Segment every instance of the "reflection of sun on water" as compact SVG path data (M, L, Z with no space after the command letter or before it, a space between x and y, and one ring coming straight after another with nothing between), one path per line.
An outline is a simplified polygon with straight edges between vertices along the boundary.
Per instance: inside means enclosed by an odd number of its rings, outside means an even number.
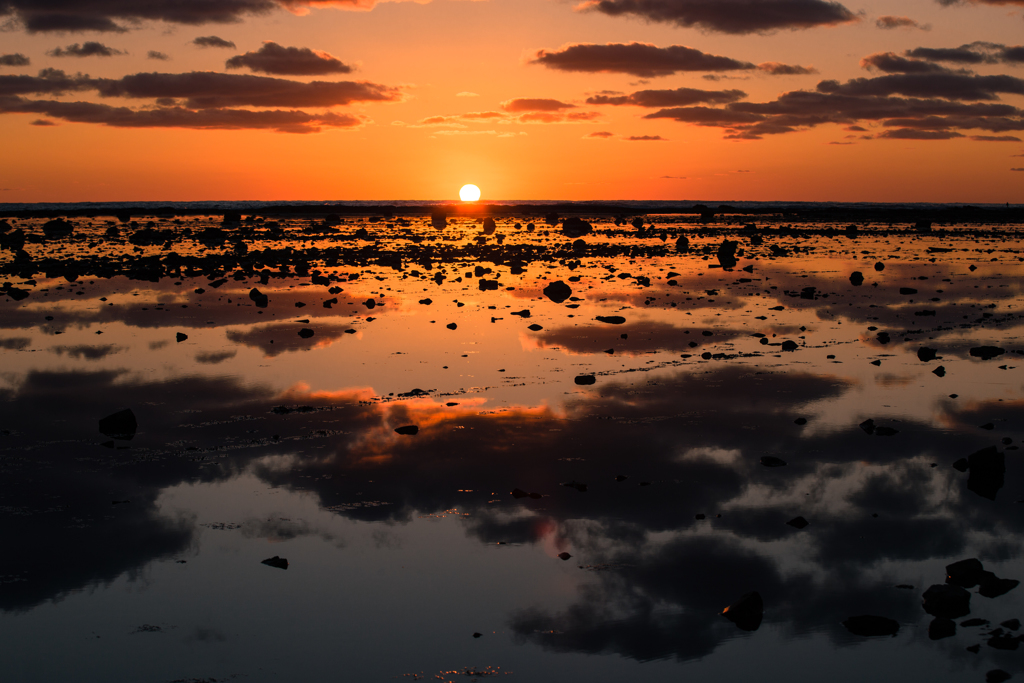
M480 189L476 186L471 184L467 184L462 187L460 191L460 197L462 201L470 202L479 200L481 195Z

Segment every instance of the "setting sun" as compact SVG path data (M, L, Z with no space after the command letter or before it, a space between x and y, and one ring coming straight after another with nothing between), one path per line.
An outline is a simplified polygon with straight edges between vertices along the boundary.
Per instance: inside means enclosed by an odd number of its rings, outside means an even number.
M470 202L479 200L481 195L480 189L476 185L468 184L462 187L460 191L460 199L465 202Z

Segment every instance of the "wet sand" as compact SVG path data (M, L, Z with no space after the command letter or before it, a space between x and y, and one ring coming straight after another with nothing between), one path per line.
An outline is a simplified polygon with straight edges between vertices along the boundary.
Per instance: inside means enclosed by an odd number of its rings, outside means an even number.
M880 211L731 213L727 207L686 207L655 215L550 207L342 210L286 207L250 214L15 215L0 224L0 515L7 542L0 558L0 620L10 681L359 680L723 680L1004 680L1000 671L1019 677L1024 475L1018 448L1022 433L1022 225L1014 212L955 207L915 216Z

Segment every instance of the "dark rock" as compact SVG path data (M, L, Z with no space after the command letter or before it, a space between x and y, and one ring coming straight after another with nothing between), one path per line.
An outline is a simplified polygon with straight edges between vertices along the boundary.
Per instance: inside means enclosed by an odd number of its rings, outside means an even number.
M455 323L448 323L450 324L446 325L447 329L454 330L458 329L457 328L457 324Z
M899 630L899 624L897 621L883 617L871 615L862 615L849 618L842 622L849 632L855 635L864 637L885 636L894 636Z
M624 475L618 475L614 478L616 482L622 482L628 479L628 477Z
M956 632L956 623L950 619L936 617L930 624L928 632L930 640L938 640L950 637L955 636Z
M569 298L572 294L571 288L563 282L559 280L549 284L543 289L543 294L552 301L559 304Z
M986 576L982 580L979 585L979 595L989 598L995 598L1004 595L1018 586L1020 582L1017 580L1000 578L989 572L985 572Z
M627 320L621 316L596 316L596 320L604 323L616 325L624 324Z
M1005 455L994 446L990 446L968 456L968 468L970 472L968 483L968 489L985 498L994 501L999 490L1004 485L1005 471Z
M561 552L557 557L562 560L565 561L571 559L572 555L567 552Z
M519 499L529 497L530 494L523 490L518 488L514 488L511 494L515 499Z
M786 461L774 456L763 456L759 459L761 464L766 467L782 467L787 465Z
M531 317L531 313L529 309L525 309L521 311L514 311L509 314L519 316L525 319Z
M690 244L688 238L684 235L678 238L675 244L677 253L688 253L690 249Z
M794 351L798 349L799 345L795 341L791 340L784 340L781 345L781 349L784 351Z
M975 558L970 558L950 564L946 566L946 583L965 588L971 588L977 585L984 577L985 571L982 562Z
M1014 631L1019 630L1021 623L1019 619L1014 618L1000 623L1001 626Z
M979 618L973 618L964 621L960 623L960 627L973 627L982 626L986 625L990 623L987 619Z
M472 635L473 638L478 638L482 637L482 634L478 632L474 632Z
M42 228L45 236L50 239L70 236L74 230L74 225L62 219L56 219L45 222Z
M946 376L946 371L944 366L938 366L931 372L940 378Z
M995 649L1009 651L1013 651L1017 650L1020 644L1020 640L1018 636L1007 634L998 633L991 636L987 642L989 646Z
M905 287L901 287L899 291L901 295L910 295L917 294L918 290L913 288Z
M933 360L937 358L937 350L932 348L926 347L920 347L917 352L918 359L923 362L927 362Z
M801 516L798 516L794 518L787 522L787 524L798 529L802 529L808 526L809 522Z
M259 308L265 308L268 306L269 300L268 296L260 292L257 288L252 288L249 293L249 297L255 304Z
M593 385L596 383L596 379L595 375L580 375L575 377L574 381L576 385L586 386L587 385Z
M566 487L573 488L580 492L587 492L588 488L587 484L578 482L574 480L569 482L561 484L561 485Z
M417 435L419 431L419 427L416 425L407 425L394 429L395 433L402 435Z
M179 332L177 333L176 334L176 342L182 342L188 339L188 335L184 333Z
M591 224L575 216L567 218L563 223L562 228L563 234L569 238L578 238L592 233L593 229Z
M99 431L106 436L116 439L131 440L135 436L137 429L137 421L132 409L126 409L107 416L99 420Z
M699 521L702 520L706 519L706 515L702 513L699 513L695 514L695 520Z
M899 433L899 431L893 428L885 426L879 426L875 428L874 434L877 436L893 436Z
M923 593L923 607L925 611L933 616L954 619L967 615L970 611L970 593L962 587L951 584L934 584Z
M717 251L717 256L721 266L725 269L732 269L737 263L735 256L739 244L735 241L724 239Z
M794 419L794 424L799 425L797 426L802 426L807 424L807 419L802 417L801 417Z
M539 331L543 329L544 328L540 325L535 323L527 327L532 331Z
M289 565L287 559L276 556L263 560L261 563L272 567L287 570Z
M874 434L876 427L873 419L867 419L859 425L862 430L868 434Z
M762 623L764 607L762 598L757 591L752 591L743 595L721 612L722 616L732 622L740 629L746 631L756 631Z
M1013 677L1011 674L1001 669L994 669L986 672L986 683L1003 683Z
M865 279L863 275L860 271L855 271L851 274L849 279L852 285L857 286L861 286Z
M953 468L961 472L967 472L969 465L967 458L961 458L954 462L952 465Z
M884 270L885 266L882 262L876 262L874 266L874 269L879 272Z
M314 336L315 334L314 330L307 328L303 328L298 331L298 336L304 339L308 339Z
M979 358L983 360L989 360L1005 353L1005 349L993 346L982 346L978 347L970 348L970 356Z
M483 223L482 230L484 235L493 235L496 229L496 223L492 217L486 217Z
M425 299L419 300L419 303L423 305L430 305L433 303L431 299L427 298Z
M478 280L478 287L480 291L486 291L491 290L496 291L499 287L499 282L496 280L488 280L482 278Z

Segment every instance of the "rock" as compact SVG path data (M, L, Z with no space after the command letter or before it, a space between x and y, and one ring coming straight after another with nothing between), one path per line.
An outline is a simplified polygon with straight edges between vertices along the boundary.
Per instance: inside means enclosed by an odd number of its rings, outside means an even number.
M991 636L987 642L990 647L1000 650L1013 651L1018 649L1020 642L1019 637L1001 633L996 633Z
M808 526L809 522L801 516L797 516L786 523L789 525L797 529L802 529Z
M983 360L989 360L1005 353L1005 349L993 346L982 346L978 347L970 348L970 356L979 358Z
M807 419L803 417L799 417L794 420L794 424L799 425L797 426L802 426L807 424Z
M525 309L521 311L513 311L509 314L521 317L525 319L531 317L531 313L529 309Z
M62 219L55 219L46 222L42 227L44 235L50 239L65 237L72 235L74 229L74 225Z
M1013 677L1011 674L1001 669L994 669L986 672L986 683L1003 683Z
M931 372L940 378L946 376L946 371L944 366L938 366Z
M737 263L735 256L739 244L735 241L725 239L718 247L717 256L720 264L723 269L732 269Z
M493 235L496 229L496 223L492 217L486 217L483 222L482 231L484 235Z
M971 588L977 585L984 577L985 571L982 562L975 558L970 558L953 563L946 566L946 583L964 588Z
M861 286L865 279L863 275L860 271L854 271L849 278L850 281L853 286Z
M447 329L452 330L456 330L457 328L457 324L455 323L448 323L450 324L446 325Z
M923 362L927 362L933 360L937 358L937 350L932 348L926 347L920 347L917 352L918 359Z
M287 570L289 565L287 559L276 556L263 560L261 563L272 567Z
M432 210L431 217L431 223L434 228L440 230L445 228L447 224L447 216L443 209L436 208Z
M567 552L561 552L557 557L562 560L565 561L571 559L572 555Z
M969 465L967 458L961 458L954 462L952 465L953 468L961 472L967 472Z
M621 316L596 316L595 320L608 324L618 325L626 323L626 319Z
M1005 471L1005 455L993 445L967 456L969 473L968 489L985 498L994 501L998 491L1004 485Z
M951 619L936 617L929 625L928 635L931 640L938 640L954 636L956 633L956 623Z
M591 224L577 217L573 216L565 219L562 225L562 231L565 236L569 238L578 238L592 233L593 229Z
M761 464L766 467L782 467L787 465L786 461L774 456L763 456L759 459Z
M784 340L781 345L781 349L784 351L794 351L798 349L799 345L795 341L791 340Z
M883 271L885 267L885 265L881 262L876 262L874 266L874 269L879 272Z
M594 385L596 382L596 376L591 374L592 375L580 375L575 377L574 381L576 385L586 386L589 385Z
M984 597L992 599L1003 595L1017 587L1021 583L1017 580L999 578L990 572L985 572L985 577L980 581L978 594Z
M1014 618L1003 622L1002 621L1000 625L1010 630L1016 631L1020 628L1021 624L1019 619Z
M563 483L561 485L566 487L573 488L580 492L587 492L588 488L587 484L578 482L574 480L569 482Z
M482 634L478 632L474 632L472 635L473 638L478 638L482 637Z
M308 339L314 336L315 334L314 330L307 328L303 328L298 331L298 336L304 339Z
M184 333L180 332L176 333L176 342L180 343L188 339L188 335Z
M402 435L417 435L419 431L419 427L416 425L407 425L394 429L395 433Z
M681 235L676 241L675 246L677 253L688 253L690 249L690 244L688 239L685 235Z
M619 474L621 475L616 475L615 480L617 482L622 482L627 480L629 478L625 475L623 475Z
M107 416L99 420L99 431L106 436L116 439L131 440L135 436L137 429L137 421L132 409L126 409Z
M887 636L894 636L899 630L899 623L894 620L885 617L870 615L862 615L849 618L842 622L849 632L855 635L864 637Z
M543 294L552 301L559 304L569 298L572 294L571 288L563 282L559 280L549 284L543 289Z
M529 497L530 494L523 490L518 488L516 488L511 491L511 495L516 499L520 499L522 498Z
M961 627L973 627L982 626L986 625L990 623L987 619L979 618L972 618L959 623Z
M743 595L720 613L743 631L756 631L762 623L764 607L762 598L757 591L752 591Z
M540 325L535 323L528 326L528 329L532 331L539 331L543 329L544 328Z
M922 606L927 613L937 617L955 619L970 613L970 593L962 587L950 584L934 584L924 592Z
M249 297L255 304L259 308L265 308L268 306L269 300L268 296L260 292L257 288L252 288L249 293Z
M874 434L876 427L873 419L868 419L859 424L859 426L864 432L868 434Z
M910 295L917 294L918 290L914 288L905 287L901 287L899 291L900 295Z
M426 305L430 305L433 303L431 299L430 298L426 298L426 299L419 300L418 304Z

